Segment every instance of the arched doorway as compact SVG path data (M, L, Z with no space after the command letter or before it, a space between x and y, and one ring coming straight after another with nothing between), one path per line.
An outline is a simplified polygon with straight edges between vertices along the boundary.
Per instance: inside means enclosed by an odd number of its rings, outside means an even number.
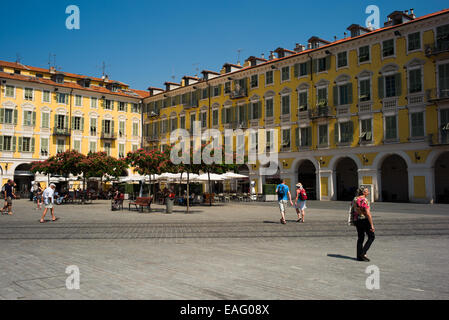
M358 186L358 170L357 165L354 160L348 157L344 157L338 161L336 168L336 182L337 200L349 201L353 199Z
M245 193L249 193L250 191L250 178L249 180L250 175L249 172L250 172L248 167L246 164L242 164L237 170L237 172L240 174L245 175L249 178L246 178L236 179L237 188L237 192Z
M277 169L275 173L269 175L265 175L264 178L265 184L279 184L281 183L280 172L279 166L277 166ZM273 162L271 162L263 167L268 168L270 168L270 170L266 170L271 172L271 168L276 168L276 164Z
M34 179L34 174L30 171L31 169L31 164L25 163L26 164L21 164L16 167L14 173L14 177L13 179L16 184L15 193L20 195L21 198L29 198L30 194L31 183Z
M408 186L408 174L407 165L405 161L401 156L397 155L390 155L383 160L381 167L381 187L382 201L391 202L405 202L409 201Z
M449 152L445 152L438 157L435 163L434 169L435 179L435 198L437 203L449 203Z
M316 168L310 160L305 160L301 162L298 168L297 173L298 182L300 182L306 190L308 199L312 200L316 200Z

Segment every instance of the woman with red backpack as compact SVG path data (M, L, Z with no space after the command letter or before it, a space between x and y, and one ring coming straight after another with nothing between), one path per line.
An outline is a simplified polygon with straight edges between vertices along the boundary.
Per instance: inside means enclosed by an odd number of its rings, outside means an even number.
M297 223L298 222L304 222L305 211L306 205L307 196L306 192L301 183L297 183L296 186L296 201L295 199L296 206L296 210L298 217Z

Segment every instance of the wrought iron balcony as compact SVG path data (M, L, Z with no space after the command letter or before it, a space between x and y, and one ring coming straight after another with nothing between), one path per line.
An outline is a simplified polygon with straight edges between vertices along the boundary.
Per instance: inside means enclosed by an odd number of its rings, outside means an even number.
M71 132L69 128L57 128L57 127L53 129L53 135L60 136L70 136L71 134Z
M319 106L315 108L310 110L309 111L309 118L311 119L326 118L331 116L330 109L328 106Z
M427 89L426 92L426 99L429 101L433 101L444 100L449 99L449 89L442 89L438 90L435 88L431 88L433 89Z
M110 140L115 140L117 138L116 134L111 132L111 133L102 132L101 135L101 139Z
M442 53L449 52L449 39L443 39L445 40L440 40L436 42L438 43L431 45L427 45L425 48L425 52L426 56L428 56L437 55Z
M230 94L230 98L232 99L236 99L246 97L248 96L248 92L246 88L239 88L241 89L232 90Z

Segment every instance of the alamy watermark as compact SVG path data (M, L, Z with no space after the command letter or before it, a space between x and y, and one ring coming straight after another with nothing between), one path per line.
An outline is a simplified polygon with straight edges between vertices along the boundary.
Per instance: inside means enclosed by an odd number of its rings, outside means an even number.
M71 265L66 268L65 273L69 275L66 279L66 288L69 290L76 290L80 289L80 271L78 266L74 265Z
M379 268L375 265L371 265L366 268L365 273L369 274L365 282L365 285L367 289L372 290L374 289L379 290L380 288L380 272Z
M72 30L74 29L79 30L80 28L80 10L78 6L74 5L70 5L66 7L66 9L65 13L70 15L66 18L66 20L65 24L67 29Z

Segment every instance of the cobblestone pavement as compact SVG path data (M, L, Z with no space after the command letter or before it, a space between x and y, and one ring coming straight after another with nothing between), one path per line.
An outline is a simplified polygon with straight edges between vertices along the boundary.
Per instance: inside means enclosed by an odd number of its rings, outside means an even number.
M39 224L40 211L34 210L34 204L26 200L14 201L14 216L0 215L0 299L299 299L449 299L449 276L446 271L449 260L449 205L434 205L373 203L376 239L369 253L372 262L366 263L354 261L356 234L355 229L346 225L348 202L308 202L306 223L297 223L293 208L288 209L286 226L279 223L279 213L275 203L233 203L222 205L192 207L190 214L185 214L185 208L175 207L174 214L165 214L162 206L155 205L151 212L110 211L110 201L96 201L90 205L64 205L55 207L59 221ZM374 264L380 269L380 290L368 290L364 284L368 276L364 269ZM67 290L65 283L68 276L65 271L69 265L79 266L81 282L79 290Z

